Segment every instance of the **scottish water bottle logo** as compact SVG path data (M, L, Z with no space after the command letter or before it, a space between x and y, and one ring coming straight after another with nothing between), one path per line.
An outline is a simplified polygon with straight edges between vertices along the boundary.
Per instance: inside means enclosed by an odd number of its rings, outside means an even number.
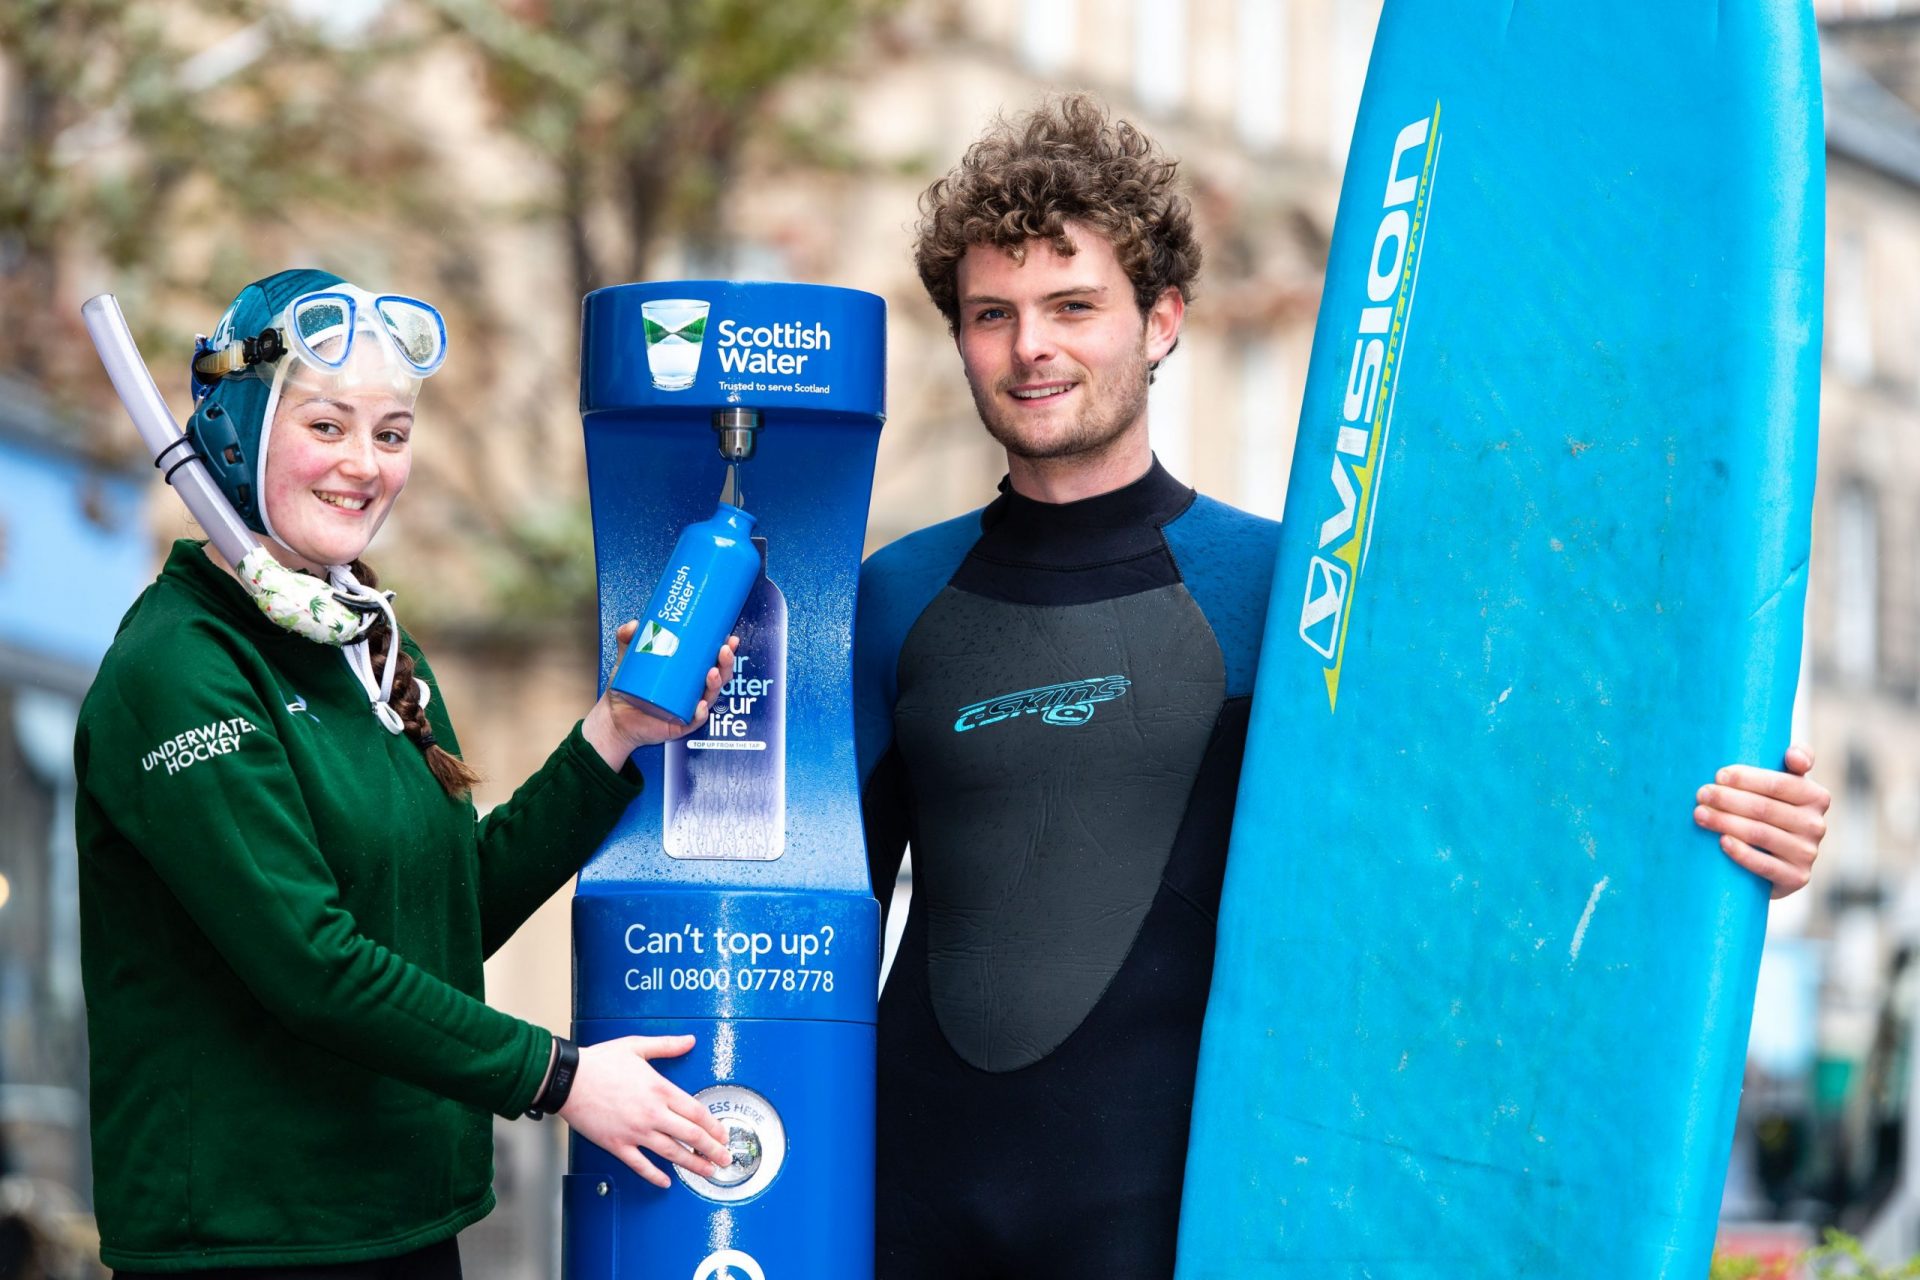
M654 388L665 391L680 391L691 386L697 374L710 305L708 301L687 299L662 299L642 302L641 307L649 368Z
M657 622L649 620L634 645L634 652L671 658L678 650L679 638L677 634L661 626Z

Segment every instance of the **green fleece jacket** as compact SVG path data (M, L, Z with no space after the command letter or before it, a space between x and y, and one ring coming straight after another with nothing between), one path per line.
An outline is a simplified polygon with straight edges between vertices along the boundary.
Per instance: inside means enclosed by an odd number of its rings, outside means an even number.
M183 1271L219 1266L327 1264L399 1254L445 1239L492 1209L491 1113L518 1117L530 1104L548 1068L552 1035L484 1004L482 961L594 851L640 788L604 763L576 730L509 801L478 822L471 801L446 796L411 741L382 729L340 653L276 628L194 542L182 541L125 618L82 708L76 743L83 961L90 1041L95 1197L105 1263L130 1270ZM428 711L436 739L457 750L437 687Z

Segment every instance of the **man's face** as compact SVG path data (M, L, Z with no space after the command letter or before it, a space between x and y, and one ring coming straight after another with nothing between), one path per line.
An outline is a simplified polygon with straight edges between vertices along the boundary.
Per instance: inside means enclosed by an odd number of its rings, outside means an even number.
M1065 229L1078 252L1063 257L1045 240L1028 241L1022 261L1003 248L971 245L956 269L960 308L956 340L979 416L991 435L1014 457L1031 460L1095 458L1136 434L1145 435L1149 367L1172 348L1184 309L1178 290L1169 288L1143 318L1131 284L1108 239L1071 221Z

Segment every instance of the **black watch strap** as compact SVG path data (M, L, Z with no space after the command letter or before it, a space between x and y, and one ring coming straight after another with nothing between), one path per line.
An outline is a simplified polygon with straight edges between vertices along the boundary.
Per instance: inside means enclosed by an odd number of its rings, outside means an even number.
M529 1119L539 1119L559 1111L569 1096L577 1073L579 1062L579 1048L566 1038L556 1036L553 1041L554 1051L553 1060L544 1086L526 1113Z

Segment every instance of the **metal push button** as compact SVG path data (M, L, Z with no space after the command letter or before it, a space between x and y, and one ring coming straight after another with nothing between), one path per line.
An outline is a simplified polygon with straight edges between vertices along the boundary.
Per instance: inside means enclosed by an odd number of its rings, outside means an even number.
M758 1170L762 1156L762 1145L756 1130L730 1120L724 1124L728 1137L727 1146L734 1163L718 1169L707 1179L719 1187L731 1187L746 1182Z
M719 1121L727 1134L727 1144L734 1163L717 1169L709 1179L675 1166L681 1182L701 1198L720 1203L733 1203L752 1198L769 1186L783 1166L787 1147L784 1123L772 1105L760 1094L737 1084L714 1085L696 1094L696 1099Z

